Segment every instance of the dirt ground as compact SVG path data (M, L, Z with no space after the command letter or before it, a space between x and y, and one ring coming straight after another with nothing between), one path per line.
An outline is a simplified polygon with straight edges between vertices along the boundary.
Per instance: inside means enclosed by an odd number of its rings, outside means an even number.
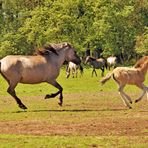
M123 136L148 136L148 111L146 110L144 111L140 111L136 112L137 115L133 118L131 117L134 113L130 113L126 115L126 119L125 117L123 118L119 116L114 116L113 118L108 116L107 117L103 115L101 118L96 118L96 116L90 120L79 122L73 123L75 122L65 122L67 123L62 122L57 124L51 124L47 121L45 119L43 120L35 120L32 118L31 120L5 121L0 120L0 134L10 134L41 135L59 135L68 136L72 135L93 136L106 136L110 135ZM117 105L113 107L117 109L114 110L115 114L121 106L124 108L123 104ZM99 114L103 113L101 111L101 110L95 111ZM111 102L107 102L107 104L111 107L109 104ZM69 95L65 96L69 98ZM81 121L81 115L79 118L80 118ZM81 97L83 97L82 94ZM89 97L88 94L87 97ZM75 95L74 98L76 97ZM92 105L94 104L89 104ZM52 113L54 112L53 110ZM140 117L143 116L142 118Z
M39 135L83 135L88 136L86 135L101 136L113 135L122 136L148 136L148 132L146 130L144 131L141 129L148 129L148 121L144 120L140 121L136 120L130 120L130 119L125 121L125 120L120 121L119 119L113 120L104 119L103 121L92 121L91 123L79 124L59 125L54 126L52 125L48 125L48 123L44 122L35 121L25 122L24 121L20 122L15 121L7 122L0 122L0 133L7 134L20 134Z

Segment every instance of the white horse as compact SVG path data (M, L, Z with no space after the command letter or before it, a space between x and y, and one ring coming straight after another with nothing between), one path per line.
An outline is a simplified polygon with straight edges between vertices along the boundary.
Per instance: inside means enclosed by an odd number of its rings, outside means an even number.
M0 60L0 72L9 85L7 91L16 101L20 108L24 109L28 109L27 108L16 95L15 88L16 87L18 83L33 84L35 84L43 82L47 82L47 83L52 85L58 89L59 91L55 93L51 94L47 94L44 99L51 98L52 98L60 94L59 98L60 100L59 105L62 105L63 101L63 95L62 93L63 89L60 85L56 80L56 79L59 75L60 71L60 68L63 64L65 60L74 62L74 63L78 64L81 62L80 59L76 53L75 50L70 44L66 43L61 43L59 44L52 44L43 48L37 50L37 51L36 55L29 56L15 55L11 55L7 56Z
M117 57L113 56L111 56L107 58L107 64L109 69L109 71L111 67L115 68L117 63Z
M79 65L78 65L72 62L69 62L66 68L66 77L67 79L70 75L71 72L72 74L73 79L75 76L77 78L78 73L78 69L80 69L80 73L82 77L83 73L83 68L80 63Z

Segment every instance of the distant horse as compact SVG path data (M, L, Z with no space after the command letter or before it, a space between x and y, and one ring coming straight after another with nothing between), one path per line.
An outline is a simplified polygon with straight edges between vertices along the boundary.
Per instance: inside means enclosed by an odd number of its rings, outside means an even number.
M8 87L7 91L15 100L19 107L23 109L27 109L27 108L17 96L15 91L15 87L16 87L18 83L31 84L36 84L40 83L45 82L52 85L58 89L59 90L55 93L51 94L46 94L45 99L49 98L53 98L59 95L59 101L60 99L59 105L62 106L63 100L63 96L62 91L63 93L63 89L61 86L56 80L59 75L61 66L62 66L65 60L67 61L71 61L77 64L80 64L80 59L76 53L74 48L68 43L62 43L58 44L51 44L48 46L38 49L37 50L36 55L29 56L17 55L11 55L7 56L0 60L0 72L1 74L8 83L9 87Z
M75 76L77 78L78 73L78 69L80 69L80 73L82 77L83 73L83 66L82 68L81 64L76 64L72 62L69 62L66 68L66 77L67 79L70 75L71 72L72 74L73 79Z
M132 105L132 101L131 99L123 90L126 85L126 84L135 85L141 89L143 90L143 91L140 97L135 100L135 102L136 102L140 101L143 97L146 92L147 96L147 101L148 99L148 87L143 84L144 80L145 80L145 76L147 72L148 68L148 56L146 56L137 61L137 63L132 68L126 67L118 67L114 69L111 73L107 74L107 76L102 79L101 82L103 84L107 81L112 77L118 85L120 87L118 88L119 94L120 94L125 105L129 108L131 108L132 107L128 104L131 103Z
M111 56L107 58L107 65L109 69L109 71L111 67L115 68L117 63L117 57L113 56Z
M93 76L93 74L94 72L97 77L97 73L95 69L101 69L102 73L101 72L101 76L104 76L104 71L106 67L107 69L107 64L106 60L102 58L96 59L92 57L88 56L87 56L85 61L86 65L87 63L91 63L89 64L91 65L93 69L92 74L92 78Z

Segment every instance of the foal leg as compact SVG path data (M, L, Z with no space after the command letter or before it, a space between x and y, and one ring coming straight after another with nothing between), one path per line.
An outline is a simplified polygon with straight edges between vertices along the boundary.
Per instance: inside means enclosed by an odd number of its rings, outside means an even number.
M52 81L47 82L52 85L58 89L59 89L59 91L55 93L49 94L48 93L45 97L45 99L52 98L56 97L59 93L60 94L59 98L60 102L58 103L61 107L63 103L63 93L62 95L63 88L59 85L61 84L59 84L55 81L50 82Z
M143 97L145 94L146 92L147 94L147 100L148 98L148 88L143 84L138 84L137 86L144 91L142 92L141 96L137 99L136 98L135 103L139 102Z
M27 108L16 95L15 88L17 84L11 85L13 84L10 84L8 89L7 90L7 91L16 101L18 105L21 109L27 109Z
M124 93L123 90L123 89L125 85L120 85L118 90L120 95L121 96L123 101L126 107L127 106L130 110L132 108L129 104L127 100L126 99L130 100L131 102L131 98Z
M128 100L132 105L132 100L123 90L122 88L122 94L126 97L124 98L128 99ZM124 88L124 87L123 86L123 88Z

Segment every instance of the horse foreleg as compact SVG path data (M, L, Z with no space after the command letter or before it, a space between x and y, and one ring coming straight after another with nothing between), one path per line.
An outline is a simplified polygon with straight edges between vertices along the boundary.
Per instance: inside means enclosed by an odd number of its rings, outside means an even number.
M58 89L59 89L59 91L55 93L51 94L47 94L45 97L45 99L52 98L56 97L59 93L60 94L59 98L60 102L58 103L61 107L63 103L63 93L62 95L63 88L55 81L50 82L52 81L48 82L48 83L52 85Z
M10 85L8 89L7 90L8 93L14 98L21 109L27 109L27 108L16 95L15 89L14 91L15 85L14 87Z
M145 94L146 92L147 94L147 100L148 98L148 89L144 84L140 85L141 84L137 85L139 88L143 90L143 91L141 95L138 99L135 100L135 103L139 102L141 100Z

